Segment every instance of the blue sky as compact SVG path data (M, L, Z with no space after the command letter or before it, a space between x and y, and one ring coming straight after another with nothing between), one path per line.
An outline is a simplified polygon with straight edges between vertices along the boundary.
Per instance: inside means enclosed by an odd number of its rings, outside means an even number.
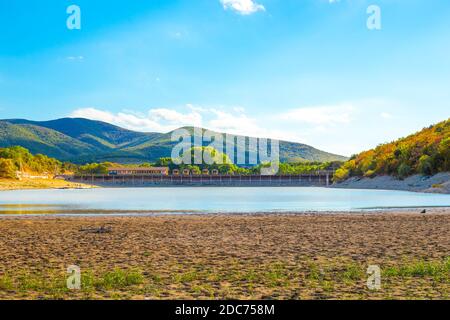
M183 125L197 125L228 132L271 137L302 142L336 153L349 155L408 134L450 117L450 2L446 0L333 0L141 0L117 1L91 0L51 1L0 0L0 118L22 118L45 120L68 116L77 116L108 121L134 130L151 131L167 131ZM81 30L70 30L66 26L66 7L74 4L81 8ZM369 30L366 26L368 6L374 4L381 9L381 30Z

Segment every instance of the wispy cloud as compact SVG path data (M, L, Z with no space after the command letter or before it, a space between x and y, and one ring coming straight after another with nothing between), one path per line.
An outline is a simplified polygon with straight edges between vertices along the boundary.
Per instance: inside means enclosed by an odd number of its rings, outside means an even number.
M389 120L393 118L393 115L390 113L386 112L383 112L380 114L381 118L382 118L386 120Z
M74 111L68 116L73 117L78 117L102 121L117 125L131 130L149 132L167 132L183 126L192 126L203 127L212 130L232 134L294 141L303 142L307 141L295 132L287 129L280 130L274 127L267 127L261 126L262 120L249 116L242 107L234 107L224 110L218 108L195 106L189 104L185 106L186 112L181 112L174 109L164 108L159 108L151 109L146 113L140 113L129 110L125 110L115 113L95 108L81 108Z
M181 126L179 125L202 126L202 115L196 110L191 109L191 111L187 113L181 113L177 111L171 109L163 108L153 109L149 111L149 118L153 120L158 122L162 121L170 125Z
M73 111L70 115L70 117L80 118L84 118L106 122L125 128L132 130L141 131L161 131L165 129L158 123L147 117L143 117L132 113L124 112L114 113L94 108L83 108Z
M78 62L84 61L84 56L80 55L78 56L67 56L66 59L68 61L80 61Z
M279 117L285 121L309 124L320 126L324 126L340 124L347 124L351 122L356 111L356 107L350 104L340 104L342 105L330 106L326 106L306 107L294 109L281 114Z
M162 108L154 109L149 110L147 114L142 114L128 110L116 113L95 108L81 108L72 112L70 116L102 121L117 125L131 130L151 132L167 132L182 126L201 126L202 122L202 117L197 111L193 110L187 113L181 113L174 110Z
M263 5L259 4L252 0L220 0L220 1L223 6L225 10L230 10L228 9L235 11L240 14L245 15L249 15L255 13L259 11L265 11L265 7Z

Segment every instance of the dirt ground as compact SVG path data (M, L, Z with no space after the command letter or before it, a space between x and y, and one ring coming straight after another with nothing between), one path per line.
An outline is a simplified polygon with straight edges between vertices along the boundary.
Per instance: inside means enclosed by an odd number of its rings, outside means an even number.
M88 184L75 183L59 179L25 179L21 180L11 179L6 179L0 178L0 191L13 190L38 189L72 189L89 188L93 188L96 186L86 185Z
M450 299L450 209L435 209L424 214L399 212L344 214L216 215L179 215L144 217L0 217L0 299L258 299ZM68 290L66 284L68 265L78 265L81 270L81 290ZM369 290L367 286L367 267L376 264L381 270L381 289Z

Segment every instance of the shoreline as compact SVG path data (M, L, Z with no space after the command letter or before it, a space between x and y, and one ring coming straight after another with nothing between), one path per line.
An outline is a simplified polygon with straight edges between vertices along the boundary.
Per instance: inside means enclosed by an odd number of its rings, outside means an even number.
M81 183L76 183L64 180L56 179L26 179L20 180L10 179L6 179L0 178L0 192L4 191L25 190L43 190L66 189L90 189L97 188L97 186Z
M418 175L411 176L403 180L399 180L390 176L379 176L372 178L367 178L353 177L341 182L332 184L328 186L314 185L309 186L276 184L272 185L230 185L226 184L220 185L176 185L159 184L151 185L115 185L89 184L58 179L32 179L22 180L0 179L0 191L27 190L42 190L65 189L91 189L96 188L113 189L122 188L126 189L131 188L231 188L262 188L271 187L314 188L347 189L397 191L401 191L421 193L427 193L450 194L450 172L443 172L430 177L426 177Z
M405 191L423 193L427 193L450 194L450 172L443 172L432 176L428 176L414 175L402 180L397 179L391 176L379 176L372 178L353 177L341 182L331 185L330 188L347 189L381 190Z
M276 211L232 212L201 211L179 210L93 210L86 209L78 210L63 210L52 212L49 210L22 210L28 213L24 213L15 210L0 210L0 220L5 219L30 219L53 218L82 219L87 218L91 219L126 218L147 218L170 217L224 217L231 216L244 217L303 216L320 216L333 217L348 216L355 217L393 215L418 215L422 216L433 215L443 215L450 214L450 207L436 206L420 206L416 207L402 207L380 208L373 208L349 210L300 211Z
M360 190L398 191L420 193L427 193L450 194L450 190L437 188L430 190L418 190L414 188L390 188L387 186L381 186L377 185L369 186L366 185L353 183L355 181L347 181L327 186L300 186L278 185L263 186L265 185L241 186L225 185L221 186L195 185L163 185L141 186L110 186L92 185L81 183L76 183L63 180L63 183L54 183L46 181L40 181L33 180L23 183L15 184L15 181L0 179L0 192L5 191L43 190L62 190L99 189L124 189L145 188L149 189L164 188L246 188L312 188L335 189Z

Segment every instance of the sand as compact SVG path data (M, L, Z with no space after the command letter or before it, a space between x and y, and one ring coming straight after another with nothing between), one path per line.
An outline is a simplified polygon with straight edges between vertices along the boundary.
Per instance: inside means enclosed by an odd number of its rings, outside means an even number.
M75 183L59 179L24 179L20 180L12 179L4 179L0 178L0 191L11 190L41 189L78 189L95 188L95 186L79 183Z
M236 215L180 215L145 217L12 217L0 218L0 299L27 299L59 298L70 299L250 299L449 299L450 237L450 209L434 209L424 214L408 211L324 214ZM83 290L68 291L65 287L66 268L70 265L80 265L83 276ZM366 287L368 265L379 265L383 272L381 291L371 291Z

